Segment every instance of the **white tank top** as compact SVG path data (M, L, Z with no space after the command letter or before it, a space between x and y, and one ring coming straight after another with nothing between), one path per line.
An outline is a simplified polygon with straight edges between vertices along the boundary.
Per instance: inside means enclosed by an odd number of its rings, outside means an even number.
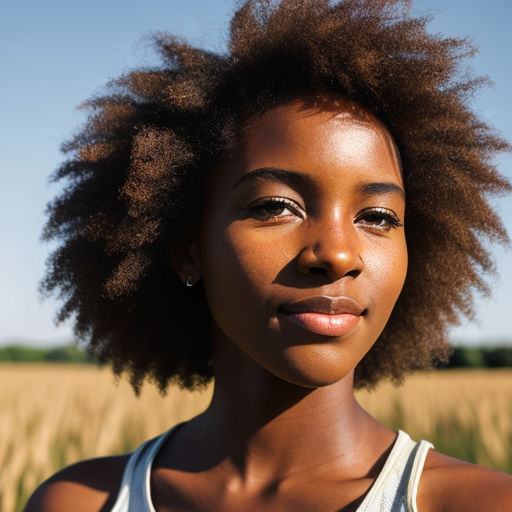
M400 430L391 451L380 473L370 488L356 512L417 512L416 499L418 485L428 450L434 446L426 441L415 442L404 432ZM151 499L150 478L152 463L160 447L178 425L164 433L142 444L130 457L125 468L119 493L111 512L156 512Z

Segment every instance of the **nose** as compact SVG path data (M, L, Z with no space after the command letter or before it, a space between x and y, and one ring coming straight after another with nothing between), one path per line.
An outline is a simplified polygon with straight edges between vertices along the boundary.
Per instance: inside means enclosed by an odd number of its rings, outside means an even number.
M347 276L356 277L360 274L364 267L364 263L361 253L359 239L352 223L344 226L339 223L313 224L308 228L308 240L301 251L297 260L297 268L300 273L307 274L320 271L325 273L332 282Z

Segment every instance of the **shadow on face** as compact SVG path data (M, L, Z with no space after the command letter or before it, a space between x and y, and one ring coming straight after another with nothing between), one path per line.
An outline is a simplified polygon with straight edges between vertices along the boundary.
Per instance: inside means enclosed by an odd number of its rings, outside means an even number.
M405 200L400 166L390 134L370 112L345 99L332 97L314 105L300 99L277 107L250 121L239 144L228 158L214 170L207 185L198 245L197 265L201 273L214 327L213 340L216 355L222 354L223 348L233 344L241 351L240 369L247 363L286 381L307 387L314 387L332 384L350 373L374 343L385 326L404 283L407 266L407 252L403 227Z

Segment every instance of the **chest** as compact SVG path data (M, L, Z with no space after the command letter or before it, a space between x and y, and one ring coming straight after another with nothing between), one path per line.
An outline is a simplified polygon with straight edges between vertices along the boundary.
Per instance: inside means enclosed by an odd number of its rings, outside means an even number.
M373 483L373 479L367 478L345 481L333 478L298 478L264 487L248 489L238 485L227 485L208 475L189 475L171 471L158 470L152 472L150 482L151 500L156 512L219 512L238 512L242 510L248 512L282 512L286 511L303 512L356 512L360 506Z
M378 475L359 477L340 477L335 474L323 474L321 478L315 478L313 473L304 473L302 478L293 478L264 487L258 480L250 485L238 483L232 480L225 474L212 472L207 468L200 471L181 471L160 466L152 467L155 456L165 436L149 441L132 454L124 472L122 485L116 502L111 512L208 512L212 511L277 512L303 512L417 512L416 495L426 455L432 445L424 441L415 444L404 432L399 432L392 449Z

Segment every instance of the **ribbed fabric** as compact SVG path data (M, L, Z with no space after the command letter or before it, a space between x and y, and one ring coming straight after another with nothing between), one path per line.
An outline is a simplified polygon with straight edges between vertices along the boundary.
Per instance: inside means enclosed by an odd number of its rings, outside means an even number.
M365 498L356 512L418 512L416 504L417 489L428 450L434 446L425 440L415 444L405 432L399 430L393 447L379 475L371 487Z
M356 512L417 512L416 499L419 482L428 450L432 448L432 444L426 441L415 442L404 432L400 430L390 453L380 473ZM162 443L167 439L177 426L164 433L142 444L131 456L125 468L119 494L111 512L156 512L151 500L150 483L151 465Z

